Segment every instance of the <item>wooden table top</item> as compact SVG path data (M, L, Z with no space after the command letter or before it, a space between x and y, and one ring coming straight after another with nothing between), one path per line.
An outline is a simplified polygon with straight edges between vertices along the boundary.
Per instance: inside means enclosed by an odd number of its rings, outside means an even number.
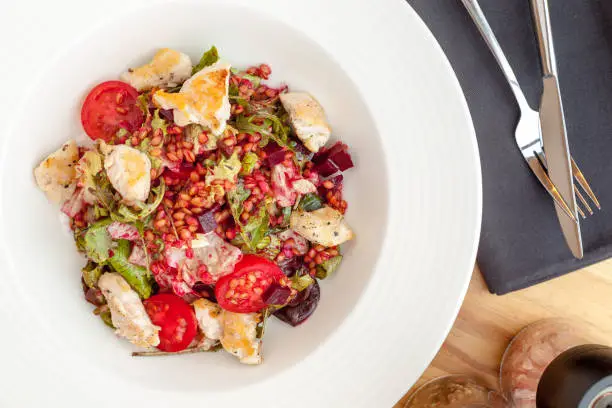
M471 374L481 378L493 389L497 389L500 360L508 343L519 330L530 323L544 318L557 317L575 318L597 326L598 333L612 339L612 309L610 300L612 293L612 258L584 269L521 291L502 296L490 295L478 267L474 271L469 289L456 321L448 337L434 360L415 385L417 387L430 379L449 374ZM401 408L411 389L394 408Z

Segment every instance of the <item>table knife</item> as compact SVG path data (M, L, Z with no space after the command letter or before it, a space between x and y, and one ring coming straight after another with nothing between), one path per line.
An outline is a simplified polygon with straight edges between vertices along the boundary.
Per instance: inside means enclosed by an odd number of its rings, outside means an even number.
M558 205L554 206L566 241L574 257L579 259L583 257L582 241L576 203L569 149L566 132L565 121L559 85L547 0L532 0L531 3L539 46L543 73L543 90L539 111L541 126L541 136L550 178L574 215L573 221Z

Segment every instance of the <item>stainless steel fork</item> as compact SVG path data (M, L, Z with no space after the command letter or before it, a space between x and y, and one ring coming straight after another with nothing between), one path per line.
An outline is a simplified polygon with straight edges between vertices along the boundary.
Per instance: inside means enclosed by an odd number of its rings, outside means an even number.
M518 146L524 158L532 171L553 199L559 206L571 219L575 220L575 217L567 204L563 199L548 176L546 170L546 161L541 142L541 127L539 114L529 106L514 73L480 7L477 0L461 0L502 70L518 103L521 114L515 132L515 138ZM577 182L583 189L597 209L601 209L600 204L583 174L572 158L573 173ZM586 214L593 215L593 210L579 189L575 188L576 195L582 206L578 205L578 211L582 218L586 218Z

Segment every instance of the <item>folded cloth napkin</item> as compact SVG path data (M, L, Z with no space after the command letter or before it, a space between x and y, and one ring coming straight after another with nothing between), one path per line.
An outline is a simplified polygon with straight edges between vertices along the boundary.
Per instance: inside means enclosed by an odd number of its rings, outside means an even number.
M429 27L446 53L459 79L469 105L479 145L483 176L483 218L478 263L491 292L501 294L520 289L551 279L612 256L612 0L549 0L554 42L571 152L602 204L603 210L581 222L585 255L583 260L574 259L564 241L551 200L527 167L514 141L514 131L520 113L505 78L462 4L461 0L407 0ZM530 105L537 109L542 88L540 61L533 25L529 0L480 0L481 6L516 74Z

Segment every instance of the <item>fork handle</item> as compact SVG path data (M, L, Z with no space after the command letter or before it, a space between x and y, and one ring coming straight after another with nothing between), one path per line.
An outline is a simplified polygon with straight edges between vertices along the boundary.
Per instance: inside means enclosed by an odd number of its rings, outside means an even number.
M503 72L510 86L521 109L528 106L526 99L521 89L513 70L510 65L487 20L477 0L462 0L462 2L482 36Z
M532 0L531 3L534 20L542 64L543 75L546 76L552 75L557 76L557 70L553 43L549 11L548 0Z

